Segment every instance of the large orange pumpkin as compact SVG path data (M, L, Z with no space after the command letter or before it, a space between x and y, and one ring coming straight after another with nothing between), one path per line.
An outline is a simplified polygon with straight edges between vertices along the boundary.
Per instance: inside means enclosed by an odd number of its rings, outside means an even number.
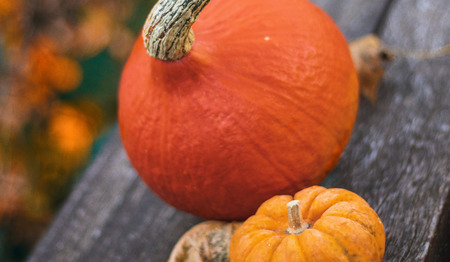
M133 165L141 177L155 193L168 203L180 209L208 219L243 219L252 214L263 201L276 194L291 194L301 188L319 183L336 164L350 136L355 119L358 103L358 86L356 74L345 39L328 15L307 0L216 0L210 2L206 0L165 0L157 3L150 14L143 32L146 46L142 37L138 39L123 71L119 94L119 125L124 146ZM183 27L194 23L191 31Z
M251 217L240 226L233 236L230 246L230 262L248 261L262 262L269 261L275 262L324 261L382 261L385 248L385 234L383 224L374 210L359 195L344 189L327 189L318 186L314 186L296 193L294 197L287 195L275 196L262 204L255 215Z

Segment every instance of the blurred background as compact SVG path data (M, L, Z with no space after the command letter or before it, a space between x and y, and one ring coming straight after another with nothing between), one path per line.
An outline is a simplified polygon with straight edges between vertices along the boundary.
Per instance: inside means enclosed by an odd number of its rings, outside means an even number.
M0 228L0 261L10 262L23 261L49 225L76 182L101 146L109 130L116 122L116 96L122 67L151 7L155 1L151 0L0 0Z

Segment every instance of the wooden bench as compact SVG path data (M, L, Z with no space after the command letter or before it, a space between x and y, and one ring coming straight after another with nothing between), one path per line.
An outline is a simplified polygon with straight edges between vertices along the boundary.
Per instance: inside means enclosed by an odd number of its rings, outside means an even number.
M366 100L362 99L354 132L343 156L338 165L322 184L327 187L342 187L360 194L378 213L385 226L386 234L386 246L385 261L450 261L450 67L450 56L425 60L418 60L410 58L397 58L387 69L386 74L380 86L377 105L373 106ZM70 261L165 261L178 238L193 225L200 223L201 219L169 207L151 192L138 177L129 162L121 144L118 131L115 127L102 151L95 159L76 187L49 229L29 258L28 262ZM370 33L377 33L387 45L410 50L438 48L450 43L450 4L448 0L314 0L331 15L349 40Z

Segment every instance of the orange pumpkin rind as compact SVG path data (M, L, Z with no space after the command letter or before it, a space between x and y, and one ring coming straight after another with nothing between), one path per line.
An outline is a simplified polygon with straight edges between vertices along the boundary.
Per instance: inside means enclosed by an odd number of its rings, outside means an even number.
M149 18L159 18L148 23L137 41L123 70L118 98L118 118L122 142L132 165L143 180L157 196L173 207L206 219L229 220L244 220L254 213L260 204L274 195L291 194L302 188L318 184L336 165L351 135L358 108L358 79L345 38L331 18L321 9L307 0L229 0L225 1L191 0L160 0ZM173 59L161 59L159 55L152 56L147 53L149 48L159 54L174 54ZM167 28L162 25L180 25L180 28ZM189 52L185 44L193 44ZM190 35L191 31L195 36L195 42ZM147 39L148 33L156 35ZM176 16L182 20L172 21ZM185 54L179 59L178 54Z
M313 186L298 192L294 197L285 195L276 196L263 203L255 214L251 217L237 230L232 239L230 247L230 256L231 262L248 261L282 261L286 262L293 261L382 261L385 248L385 234L383 225L377 214L366 201L356 194L344 189L328 189L318 186ZM300 213L310 227L299 234L290 234L285 231L289 227L286 206L293 199L299 201Z

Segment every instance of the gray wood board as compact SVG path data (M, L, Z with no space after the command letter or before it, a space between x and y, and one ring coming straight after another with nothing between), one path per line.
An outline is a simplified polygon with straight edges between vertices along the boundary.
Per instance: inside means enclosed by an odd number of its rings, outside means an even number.
M387 239L385 261L446 261L448 250L442 242L447 240L449 211L450 163L449 83L450 61L449 56L421 61L408 58L399 58L389 66L380 88L379 101L375 108L362 98L355 129L350 142L339 164L322 184L328 187L343 187L360 194L379 214L385 226ZM169 207L148 190L132 168L122 147L117 129L115 129L106 145L78 184L61 211L30 257L29 262L42 261L165 261L178 238L201 219ZM423 0L371 1L359 0L331 1L316 1L334 18L349 40L376 30L387 44L407 49L426 49L438 47L450 42L450 21L447 15L450 10L447 0Z
M330 185L350 189L364 197L378 213L384 223L387 235L385 261L424 261L428 256L428 261L450 261L448 250L439 250L439 243L431 240L440 238L450 232L440 232L443 227L448 227L448 206L445 210L445 204L450 195L450 82L450 56L433 59L421 60L409 58L399 58L388 68L379 93L379 104L375 107L370 107L366 101L362 101L355 130L348 148L333 175L335 179ZM386 19L379 32L384 42L388 45L407 50L422 50L438 48L450 43L450 5L448 1L399 0L392 4ZM447 260L436 260L436 256L446 256Z
M390 4L394 1L386 0L378 0L374 1L360 0L341 0L337 1L323 0L311 0L324 10L331 16L342 31L346 38L350 40L376 31L385 14L386 14L385 10L390 7Z

